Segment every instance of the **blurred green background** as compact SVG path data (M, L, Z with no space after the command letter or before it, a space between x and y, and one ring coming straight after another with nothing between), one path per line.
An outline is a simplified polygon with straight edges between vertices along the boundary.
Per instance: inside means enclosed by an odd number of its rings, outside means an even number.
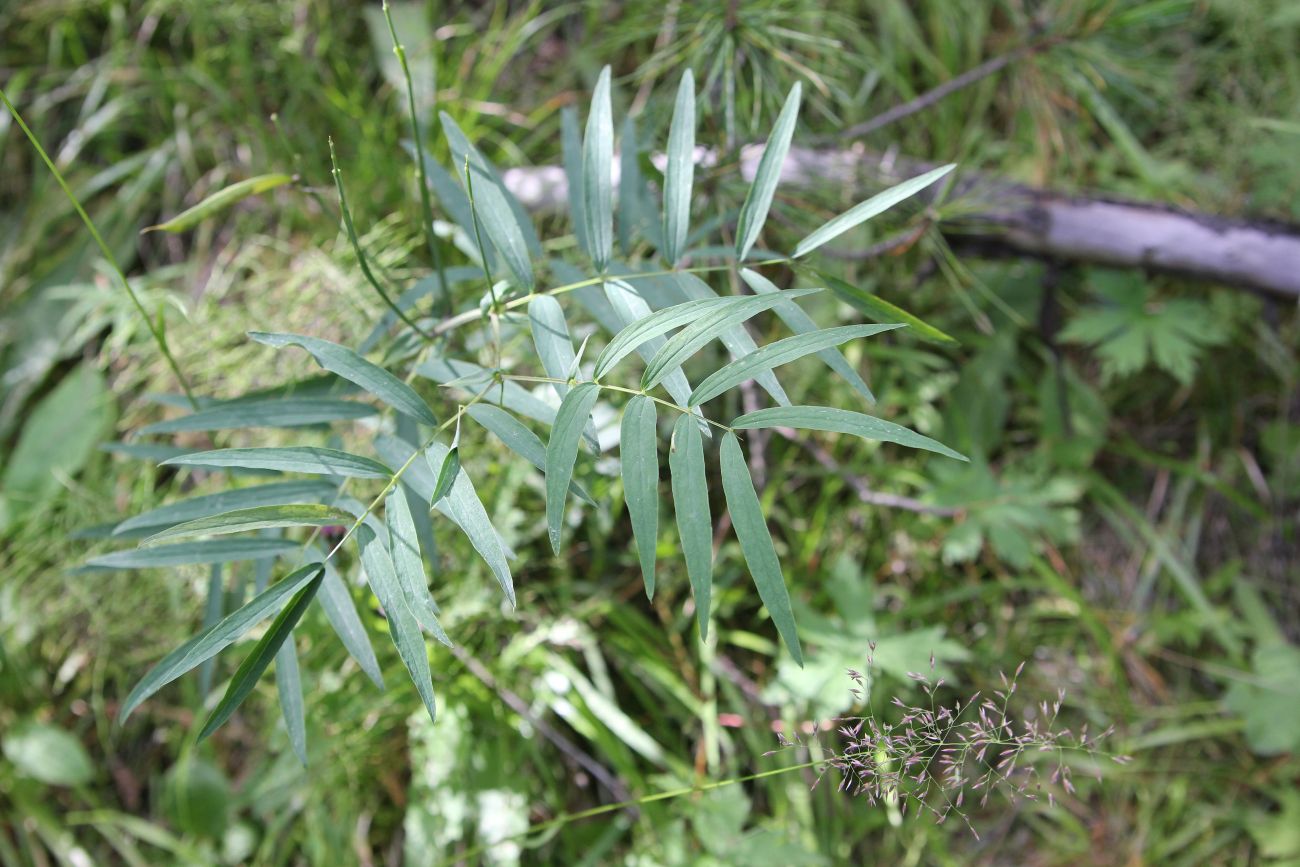
M1074 793L1052 782L1056 804L996 797L967 811L972 828L873 805L799 771L665 800L488 846L468 863L636 864L1300 863L1300 539L1300 343L1295 303L1167 276L957 251L933 226L889 257L826 259L827 270L921 315L959 340L955 348L906 339L852 349L887 415L975 457L969 466L833 440L817 455L776 435L766 443L763 488L807 649L802 671L779 649L730 536L717 554L716 642L698 642L675 536L661 535L660 592L645 601L616 472L597 466L583 482L611 509L590 510L563 558L548 551L536 474L500 453L466 450L495 523L518 554L519 608L508 613L469 547L449 538L434 585L459 654L431 649L441 716L430 725L388 642L374 642L390 684L375 691L314 612L299 629L312 759L304 770L292 755L268 681L223 731L196 746L199 711L233 664L165 690L121 727L115 709L143 672L202 623L207 571L72 574L103 543L94 529L210 484L99 448L162 416L175 382L63 194L6 112L0 127L0 864L434 864L614 797L535 723L560 733L634 796L806 762L837 748L833 730L780 753L774 728L864 712L847 677L877 647L869 705L882 719L923 697L907 673L938 665L945 701L988 687L1026 661L1018 692L1029 706L1065 690L1068 724L1113 730L1104 747L1133 761L1077 768ZM614 65L617 108L636 113L644 141L664 141L678 76L690 65L701 83L699 142L730 146L763 139L790 84L802 80L807 100L796 145L823 140L989 60L1045 39L1050 43L951 97L866 137L865 146L1057 189L1139 198L1228 215L1300 223L1300 13L1290 0L760 0L722 4L631 2L397 4L393 9L426 108L436 98L499 167L560 164L560 110L584 105L601 66ZM378 4L324 0L11 0L0 5L0 81L97 223L201 394L230 397L309 370L303 358L277 357L243 337L250 328L301 332L357 345L383 311L363 283L334 206L327 139L333 136L368 257L401 286L429 272L406 143L405 96ZM297 174L298 184L248 201L180 236L137 233L234 181L271 171ZM852 201L843 189L782 190L773 218L789 239ZM744 196L743 183L722 169L706 176L709 212L721 217ZM786 388L829 404L843 385L802 366ZM916 225L915 208L872 224L871 242ZM863 486L915 499L921 511L863 503ZM859 321L856 310L829 300L815 308L820 324ZM551 214L539 234L572 244L567 220ZM373 635L384 620L356 589Z

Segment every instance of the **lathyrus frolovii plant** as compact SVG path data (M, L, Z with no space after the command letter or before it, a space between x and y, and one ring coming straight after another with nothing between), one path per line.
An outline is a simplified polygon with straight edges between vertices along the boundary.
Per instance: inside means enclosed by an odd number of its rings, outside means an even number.
M355 397L373 399L395 414L379 424L371 457L316 445L220 449L169 456L164 464L250 473L293 473L314 480L261 483L175 502L119 524L118 538L144 538L139 547L93 558L90 569L130 569L258 560L257 595L166 656L141 681L121 707L122 720L165 685L213 658L266 618L274 619L239 667L200 734L205 737L229 718L274 659L290 741L305 761L305 728L292 631L315 600L350 653L377 684L383 684L369 640L334 560L347 543L355 543L366 580L386 614L392 639L431 716L436 710L424 632L449 645L424 573L433 512L463 531L514 604L510 557L459 458L461 426L472 421L544 473L549 539L558 553L568 497L595 504L572 477L579 450L599 451L590 416L599 400L623 401L620 445L623 485L648 595L654 593L662 415L673 417L667 448L672 502L703 635L710 614L713 520L705 439L715 440L723 498L758 592L796 662L802 657L789 595L736 431L779 426L844 433L965 458L930 438L859 411L792 403L773 369L814 353L869 402L870 388L835 347L902 326L899 322L818 329L797 302L819 288L779 290L759 269L776 265L796 267L820 246L942 178L952 165L929 172L863 202L805 237L789 256L752 261L795 129L801 90L796 83L779 115L738 218L733 259L726 264L683 267L701 240L690 233L696 116L692 74L681 80L668 142L661 220L649 215L650 190L632 160L624 159L616 221L623 259L615 258L614 130L608 67L599 77L581 142L572 119L566 135L570 205L578 244L590 260L589 276L546 254L531 223L496 171L445 113L440 119L453 159L452 171L425 159L416 130L418 172L459 227L455 241L478 268L442 267L397 299L387 293L356 245L362 271L391 310L359 351L306 335L254 332L250 337L275 348L301 347L339 380L314 380L232 400L203 402L190 414L144 428L142 434L315 426L353 421L380 411ZM751 379L765 390L774 404L723 423L705 413L711 400ZM591 365L583 364L587 341L575 350L570 324L581 312L613 335ZM715 339L733 359L692 386L682 366ZM766 310L777 314L793 335L758 348L743 323ZM428 379L464 396L450 414L438 415L413 386ZM477 274L487 289L481 302L453 314L451 287ZM700 277L736 268L753 294L720 295ZM528 364L504 369L503 345L530 331L535 352ZM403 329L386 355L402 377L362 356L396 326ZM337 165L335 173L347 234L356 239ZM645 360L639 383L623 378L633 353ZM492 359L487 367L461 357L474 344ZM276 561L295 566L275 584L268 581ZM347 528L327 550L320 544L334 525ZM630 123L621 141L624 155L636 154ZM546 445L522 419L550 429ZM549 386L560 400L557 408L536 392ZM437 314L415 310L430 295Z

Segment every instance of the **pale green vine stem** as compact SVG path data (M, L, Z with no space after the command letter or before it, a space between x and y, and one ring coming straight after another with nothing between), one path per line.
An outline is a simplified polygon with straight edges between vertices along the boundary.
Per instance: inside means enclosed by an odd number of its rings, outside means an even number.
M125 276L113 253L102 237L94 223L56 165L50 158L37 137L0 87L0 99L19 126L64 193L71 203L103 255L117 279L141 317L169 367L178 381L188 401L195 410L200 407L187 379L181 370L169 347L162 327L154 321Z

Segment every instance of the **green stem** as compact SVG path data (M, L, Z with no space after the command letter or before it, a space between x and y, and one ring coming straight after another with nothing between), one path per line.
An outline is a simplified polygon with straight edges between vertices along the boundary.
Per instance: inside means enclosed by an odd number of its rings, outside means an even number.
M168 365L177 379L188 401L195 410L200 407L188 381L171 351L162 328L153 320L125 276L113 253L102 237L94 223L59 170L50 158L37 137L0 87L0 99L4 104L71 203L110 266L117 279L141 317Z
M424 330L412 320L396 305L375 276L370 267L357 235L350 209L347 202L340 169L337 163L334 145L331 137L329 144L332 172L334 178L346 231L364 276L383 301L398 318L427 340L432 340L435 335Z
M393 48L405 80L410 118L416 156L416 174L420 193L423 222L423 231L437 275L445 309L449 313L451 301L440 249L433 232L433 214L425 166L425 158L421 132L418 119L413 81L404 47L398 40L388 1L384 0L382 8L391 36ZM435 66L434 92L436 105L437 82Z
M444 863L467 862L497 845L540 833L578 821L647 804L697 793L701 793L728 786L806 769L828 763L824 758L781 768L772 769L744 776L709 782L646 795L638 798L600 806L572 813L564 813L553 819L531 825L523 831L505 836L458 853Z

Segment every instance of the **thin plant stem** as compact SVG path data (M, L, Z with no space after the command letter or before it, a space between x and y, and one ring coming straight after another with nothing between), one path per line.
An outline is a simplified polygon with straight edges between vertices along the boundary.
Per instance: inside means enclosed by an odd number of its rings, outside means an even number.
M337 161L333 141L330 137L329 145L332 170L346 231L364 276L383 301L397 317L426 340L432 340L435 335L424 330L405 314L394 302L382 286L371 269L356 232L350 209L347 203L345 191Z
M142 319L169 367L178 381L191 407L197 410L199 405L190 385L170 349L162 326L153 319L130 284L116 258L86 211L58 168L50 158L37 137L0 87L0 99L19 126L74 208Z
M828 764L829 760L819 759L799 764L755 773L749 775L702 783L642 796L634 799L603 805L572 813L564 813L553 819L531 825L523 831L508 835L455 854L452 858L440 863L447 864L468 861L498 845L564 826L571 823L660 801L668 800L687 795L706 792L732 785L748 782Z
M413 80L404 47L398 39L388 0L384 0L382 7L393 44L393 50L398 60L406 85L408 106L416 157L415 162L417 182L419 187L422 213L423 232L437 274L445 313L451 311L451 299L440 249L433 231L433 213L425 166L425 157L421 131L418 118ZM435 66L434 94L436 107L437 82Z

